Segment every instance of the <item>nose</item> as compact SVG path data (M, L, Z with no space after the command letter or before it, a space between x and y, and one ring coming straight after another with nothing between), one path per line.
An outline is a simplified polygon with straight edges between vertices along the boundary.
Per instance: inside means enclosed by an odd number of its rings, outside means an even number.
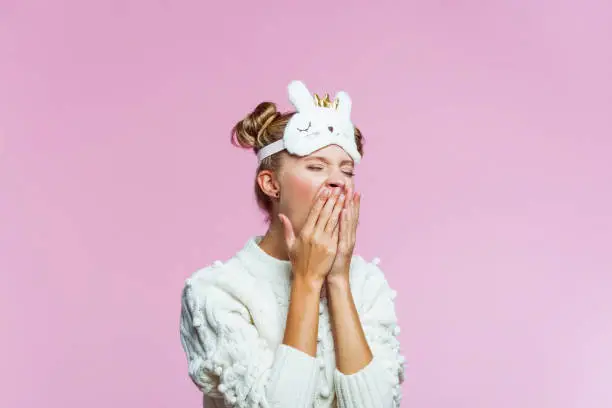
M333 128L334 130L333 126L328 126L328 130L331 132L333 132Z
M345 176L343 176L341 172L333 172L335 173L330 175L326 182L328 188L339 188L342 190L344 190L346 186Z

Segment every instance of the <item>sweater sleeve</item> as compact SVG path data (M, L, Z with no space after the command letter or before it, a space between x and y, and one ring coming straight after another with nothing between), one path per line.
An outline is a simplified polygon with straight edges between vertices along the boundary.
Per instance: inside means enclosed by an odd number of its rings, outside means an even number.
M218 288L209 288L205 291L193 289L193 285L188 282L183 290L182 297L180 332L181 342L187 357L189 366L189 376L199 389L211 398L221 400L226 406L238 408L249 407L312 407L314 398L314 390L319 370L314 358L298 350L282 344L274 350L259 334L245 306Z
M373 359L368 365L358 372L350 375L344 375L339 370L335 371L335 384L339 408L395 408L400 406L401 396L401 385L404 380L404 358L400 354L400 346L398 338L399 330L394 303L396 292L392 290L377 264L379 260L375 260L371 263L365 264L366 274L362 288L361 304L357 305L362 325L369 345L372 351Z

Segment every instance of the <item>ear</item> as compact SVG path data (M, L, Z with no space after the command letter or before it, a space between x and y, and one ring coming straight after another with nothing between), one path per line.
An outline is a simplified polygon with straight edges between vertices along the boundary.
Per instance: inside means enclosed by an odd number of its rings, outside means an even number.
M261 170L257 175L256 180L260 188L264 194L271 198L275 198L277 194L280 190L280 186L277 179L275 172L271 170Z
M311 109L315 107L313 98L311 94L307 88L304 83L298 80L293 80L288 86L289 99L299 113Z
M350 117L352 105L352 101L349 95L345 91L341 91L336 94L336 98L338 101L338 109L337 107L338 112L346 118L350 120Z

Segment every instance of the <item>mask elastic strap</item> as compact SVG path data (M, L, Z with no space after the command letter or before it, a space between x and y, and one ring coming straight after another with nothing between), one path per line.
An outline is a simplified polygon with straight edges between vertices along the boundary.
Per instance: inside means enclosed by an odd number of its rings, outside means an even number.
M261 148L257 153L257 158L259 163L266 158L285 149L284 140L280 139L267 145Z

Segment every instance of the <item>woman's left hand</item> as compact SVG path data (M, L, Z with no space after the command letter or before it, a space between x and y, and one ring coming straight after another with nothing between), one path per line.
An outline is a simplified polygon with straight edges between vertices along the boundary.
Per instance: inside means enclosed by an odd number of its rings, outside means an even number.
M336 279L345 279L348 283L350 265L356 240L356 233L359 217L361 194L354 192L351 187L346 193L345 206L341 213L339 222L336 228L339 228L338 241L338 247L335 258L328 276L328 281Z

